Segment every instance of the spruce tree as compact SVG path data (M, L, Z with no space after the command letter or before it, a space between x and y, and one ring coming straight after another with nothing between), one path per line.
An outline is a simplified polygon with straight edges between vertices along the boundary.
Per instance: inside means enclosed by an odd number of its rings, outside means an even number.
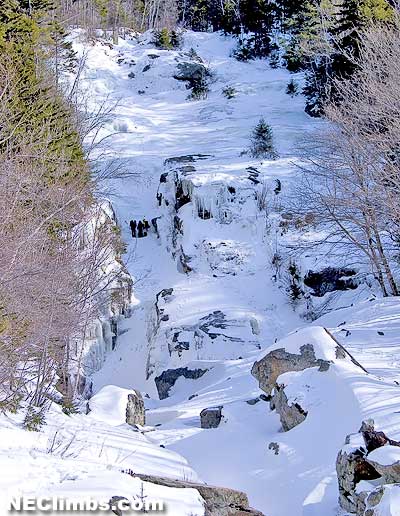
M278 155L275 149L273 141L273 134L271 126L267 124L264 118L260 118L259 122L253 130L251 136L251 140L250 153L253 158L259 158L276 159Z
M335 42L335 50L332 61L332 73L336 76L345 78L350 76L355 71L355 67L352 57L357 58L359 54L360 37L363 30L370 24L376 22L389 22L393 19L394 13L387 0L346 0L341 6L337 18L337 22L332 31Z
M7 122L11 136L6 144L8 148L14 147L17 153L20 142L28 136L40 146L45 138L48 142L48 155L40 157L48 162L50 182L52 177L52 170L56 169L58 159L71 163L70 173L77 174L84 160L80 138L71 122L71 112L60 95L55 91L51 83L45 78L48 74L44 61L49 57L47 53L48 49L49 25L45 23L47 11L53 4L46 0L5 0L0 5L0 53L8 57L10 69L18 78L17 86L9 106L10 118Z

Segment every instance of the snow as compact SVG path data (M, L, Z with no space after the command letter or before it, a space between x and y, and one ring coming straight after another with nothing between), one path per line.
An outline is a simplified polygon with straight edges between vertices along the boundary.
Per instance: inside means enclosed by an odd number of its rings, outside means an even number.
M400 489L398 485L394 485L392 486L387 486L380 502L375 509L375 514L378 516L400 516Z
M0 432L6 432L4 442L0 438L1 488L6 493L96 493L102 496L132 496L139 493L140 482L120 470L211 483L246 491L252 505L269 516L334 516L338 514L335 461L347 435L357 431L363 419L374 418L377 427L394 439L400 438L399 352L400 348L400 300L375 298L368 286L322 299L336 309L313 323L307 322L288 300L283 271L277 274L282 281L273 281L272 256L316 237L313 228L284 231L275 222L285 208L283 198L298 182L299 137L308 138L320 123L304 115L302 98L285 95L286 83L294 76L282 69L270 69L264 61L236 62L230 55L235 40L220 34L186 32L182 51L154 50L147 34L137 39L121 39L118 46L84 43L81 30L75 33L75 47L87 59L81 79L89 107L95 112L103 103L114 104L114 114L97 136L108 143L96 151L104 166L113 162L131 174L107 186L128 247L126 262L135 284L132 317L122 322L117 348L107 356L104 366L93 375L95 396L90 400L91 413L66 416L55 406L37 440L21 430L18 418L0 417ZM248 404L262 394L250 372L253 364L272 350L282 348L297 355L304 344L313 344L316 356L332 363L325 373L316 368L280 375L290 402L297 402L309 412L304 423L283 434L279 418L263 400ZM185 84L172 78L178 62L188 61L187 50L193 47L215 74L208 99L189 102ZM279 160L260 162L240 153L248 147L250 133L262 114L273 129ZM167 500L170 516L204 514L198 491L146 486L145 490ZM173 235L173 204L159 206L156 197L161 173L170 172L162 194L173 201L173 173L192 200L178 211L183 234ZM199 380L178 378L167 399L159 401L154 378L168 368L209 369ZM145 396L147 427L140 433L125 425L125 400L131 389L139 389ZM151 232L147 238L131 239L129 219L158 218L161 239ZM326 251L303 250L294 255L303 271L332 264ZM217 429L201 429L199 414L205 408L223 405L223 421ZM391 488L384 494L382 515L398 515L399 491ZM170 157L204 154L208 157L195 160L184 175L178 164L164 161ZM336 360L336 344L324 327L368 370L368 374L349 359ZM158 300L166 320L159 320L155 307L157 292L172 288L172 294ZM183 275L178 264L181 253L189 257L192 272ZM214 320L204 332L204 319L218 311L224 315L222 325ZM256 198L267 188L267 212L258 210ZM225 86L235 86L238 95L229 101L221 93ZM249 180L248 166L258 168L258 185ZM28 444L8 450L11 436ZM203 220L198 209L211 211L212 218ZM189 349L174 350L174 344L189 342ZM277 178L282 182L282 194L274 194ZM228 187L235 188L235 196L228 195Z
M368 455L368 459L369 459L379 464L384 465L392 465L400 461L400 448L392 445L387 445L372 451Z
M104 387L91 398L89 404L91 416L96 420L109 422L108 423L113 426L117 426L125 423L126 417L126 411L128 396L132 391L111 385L109 385Z

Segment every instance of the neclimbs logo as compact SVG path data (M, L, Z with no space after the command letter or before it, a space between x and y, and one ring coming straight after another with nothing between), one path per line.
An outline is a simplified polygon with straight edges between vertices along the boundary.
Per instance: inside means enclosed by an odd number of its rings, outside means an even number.
M51 514L59 512L104 512L112 510L116 514L141 512L148 513L163 512L166 508L164 502L160 500L141 500L141 498L130 500L124 497L115 496L108 500L97 500L90 498L76 499L61 498L53 496L51 497L24 497L14 498L9 501L8 508L10 514L22 512L28 512L47 513Z

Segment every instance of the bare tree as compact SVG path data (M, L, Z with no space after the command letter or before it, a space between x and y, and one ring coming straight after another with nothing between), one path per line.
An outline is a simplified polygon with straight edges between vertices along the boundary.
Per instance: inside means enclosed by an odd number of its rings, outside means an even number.
M358 72L349 80L336 81L335 86L341 99L340 104L328 104L325 110L329 123L304 147L307 164L304 168L303 180L297 206L300 211L312 213L324 232L324 242L331 245L331 250L343 252L357 260L366 260L380 285L383 295L398 295L399 291L396 283L395 272L397 265L395 258L399 250L400 156L399 152L400 130L400 101L398 95L398 86L400 79L400 68L398 57L400 50L399 30L383 26L368 30L362 37L363 44L356 62Z

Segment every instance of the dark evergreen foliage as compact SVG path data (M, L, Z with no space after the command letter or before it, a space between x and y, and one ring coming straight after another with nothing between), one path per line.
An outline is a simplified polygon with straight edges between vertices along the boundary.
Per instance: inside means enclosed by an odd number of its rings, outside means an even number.
M276 159L278 156L274 146L272 128L266 122L263 117L261 118L251 134L251 142L250 153L252 157L257 158Z

